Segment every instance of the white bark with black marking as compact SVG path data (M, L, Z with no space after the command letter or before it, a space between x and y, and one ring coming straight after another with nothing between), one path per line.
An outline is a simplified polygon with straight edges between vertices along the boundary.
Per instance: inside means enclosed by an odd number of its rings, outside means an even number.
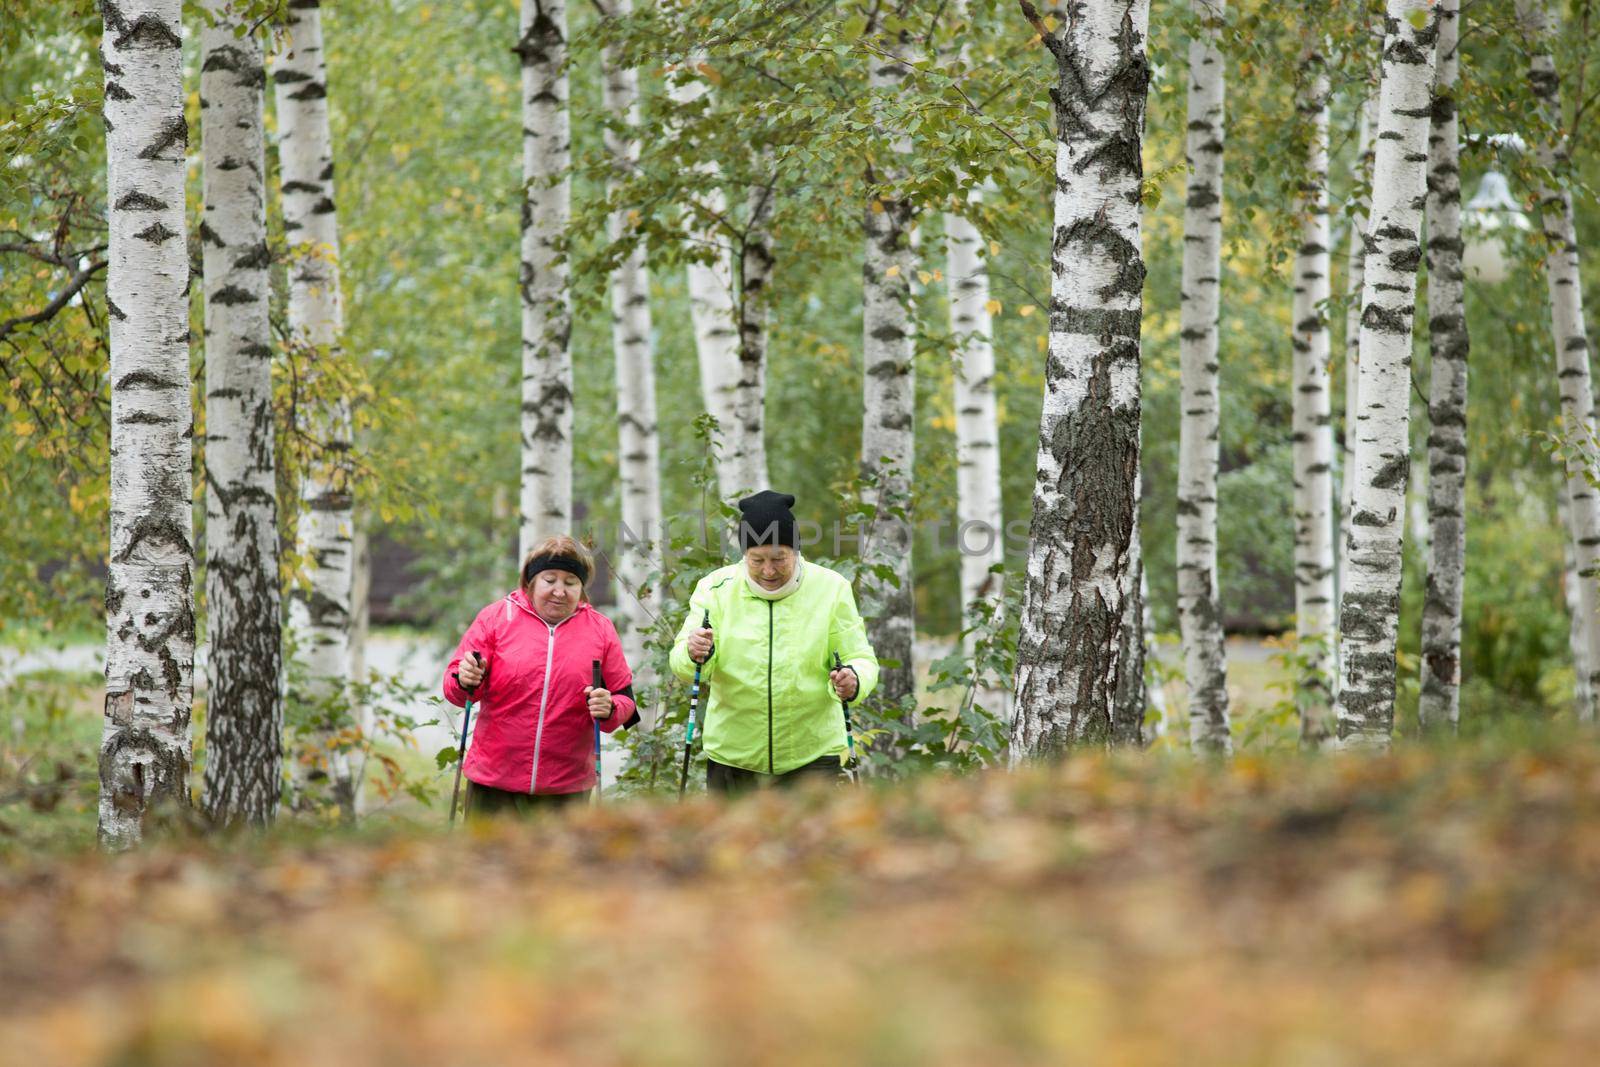
M307 357L307 381L314 383L323 360L336 354L342 342L343 324L339 245L325 59L319 0L290 0L282 45L272 64L278 130L282 209L288 252L290 343ZM310 686L307 696L318 703L338 696L348 673L353 517L351 418L347 397L335 396L299 412L300 430L319 446L302 480L297 543L306 574L292 595L289 619ZM347 814L354 811L353 782L348 759L336 753L330 767L336 800Z
M617 267L611 277L612 331L617 392L619 447L618 468L622 522L632 536L618 539L615 561L622 589L618 598L624 622L621 635L625 653L639 683L645 684L644 636L658 607L651 576L662 568L662 515L654 358L645 249L641 241ZM618 180L636 169L640 150L638 73L610 48L604 56L603 102L613 124L606 129L605 142ZM611 240L621 240L629 226L627 209L618 209L608 221ZM605 17L621 19L631 15L632 0L611 0Z
M1217 485L1220 443L1218 328L1220 297L1224 131L1224 62L1218 46L1226 12L1223 0L1191 0L1198 27L1189 47L1189 79L1186 157L1190 170L1184 219L1180 339L1181 401L1179 436L1177 569L1179 618L1189 695L1190 741L1196 751L1230 752L1225 648L1217 578Z
M1396 680L1395 648L1399 619L1405 498L1410 462L1408 434L1412 335L1426 175L1425 168L1437 29L1431 0L1389 0L1380 87L1370 222L1367 231L1360 335L1358 395L1347 588L1342 598L1338 714L1339 737L1343 744L1387 747L1392 737Z
M188 262L185 235L185 155L188 141L184 110L181 14L179 0L106 0L102 3L109 245L106 293L110 335L111 426L110 457L110 537L106 594L106 694L100 756L99 838L109 848L129 847L141 839L146 812L159 805L187 806L194 639L191 455L192 424L189 376Z
M1580 709L1588 706L1592 698L1589 663L1585 641L1584 620L1579 599L1580 580L1577 571L1575 548L1569 537L1563 543L1563 591L1565 605L1569 613L1569 650L1574 664L1574 706ZM1563 499L1560 510L1569 529L1571 522L1569 501Z
M204 808L213 822L267 824L276 816L281 788L283 727L278 535L272 397L273 346L269 321L269 251L267 245L263 123L265 67L262 45L255 33L235 34L242 22L226 0L206 0L213 23L202 30L201 119L204 160L204 212L201 227L205 295L207 704Z
M989 569L1003 561L1004 549L998 421L994 383L995 367L988 267L981 234L966 216L952 212L945 215L950 318L953 343L957 462L958 547L960 552L960 585L964 616L969 626L972 606L979 601L997 601L1001 594L1001 576ZM977 204L981 195L975 191L969 197L969 203ZM971 635L966 641L967 655L972 653Z
M998 418L994 385L995 367L990 281L985 240L966 212L952 211L945 213L946 271L954 369L953 382L957 460L957 546L960 558L960 586L964 628L973 625L975 606L982 602L998 606L1003 594L1001 573L990 569L1004 562L1004 545ZM977 694L978 705L1009 721L1010 696L1003 688L985 687ZM962 70L970 68L969 46L972 36L967 3L963 0L954 6L962 27L958 57ZM974 210L982 203L984 191L974 186L967 194L967 205ZM964 655L971 658L976 652L976 634L966 634L963 640Z
M1459 21L1459 0L1440 0L1438 53L1429 143L1427 231L1429 330L1431 357L1428 452L1428 565L1422 624L1422 658L1419 715L1424 726L1454 729L1459 719L1460 645L1465 558L1465 477L1469 340L1464 300L1457 107Z
M1294 265L1293 322L1293 431L1296 630L1302 668L1295 687L1303 743L1321 744L1333 735L1334 599L1333 439L1332 435L1329 326L1325 310L1332 289L1328 192L1328 77L1322 52L1308 48L1300 59L1297 109L1307 150L1295 211L1300 221L1300 240Z
M1016 706L1011 735L1013 760L1054 754L1079 743L1110 743L1122 655L1122 630L1132 557L1139 461L1140 332L1145 271L1141 247L1142 132L1148 80L1148 0L1103 0L1083 7L1058 33L1043 38L1057 60L1058 80L1053 96L1057 123L1051 316L1027 571L1017 656Z
M522 314L522 368L520 557L545 537L568 532L571 523L574 408L570 342L572 316L567 263L559 248L570 220L570 132L566 64L568 52L566 0L522 0L518 53L521 63L523 192L520 283Z
M1338 542L1336 595L1340 604L1348 582L1348 551L1354 464L1356 414L1358 409L1361 296L1364 278L1365 236L1371 197L1364 191L1370 184L1373 161L1373 136L1376 126L1377 93L1373 87L1364 93L1359 113L1357 139L1358 185L1348 238L1347 263L1345 284L1347 301L1344 349L1344 413L1341 464L1340 528Z
M1542 173L1538 191L1542 227L1549 249L1545 264L1558 372L1562 433L1572 440L1566 472L1569 523L1576 564L1578 614L1587 670L1587 702L1578 709L1582 721L1594 721L1600 696L1600 497L1590 480L1597 475L1581 458L1592 454L1596 425L1580 268L1580 257L1571 192L1564 184L1571 170L1567 146L1561 134L1560 80L1552 58L1552 18L1542 0L1518 0L1517 12L1530 55L1529 85L1542 117L1543 136L1536 145L1536 158Z
M1148 650L1145 631L1147 588L1142 557L1141 521L1136 504L1129 559L1122 621L1119 675L1112 721L1111 744L1139 747L1144 741L1143 725L1147 704L1145 665ZM1135 500L1141 493L1136 486Z
M863 329L864 413L862 440L862 472L876 479L873 502L877 509L868 527L867 558L871 563L893 567L894 582L870 573L862 577L864 594L882 607L867 619L869 638L883 666L877 693L890 704L914 695L913 641L915 636L910 508L915 446L915 343L910 286L915 260L911 242L915 208L907 201L889 197L870 200L864 211ZM910 39L902 29L885 36L884 45L890 56L873 56L868 82L875 94L894 94L904 84L908 71L903 58ZM893 181L903 176L909 144L896 132L879 129L879 137L885 141L868 181ZM869 37L882 32L882 24L874 18L865 32Z
M734 500L750 491L767 487L764 469L758 485L742 472L734 453L748 454L749 448L739 443L735 400L740 378L739 316L735 299L735 265L730 237L726 231L727 201L721 186L720 169L713 160L696 159L699 147L678 131L683 153L702 182L690 212L692 239L707 253L686 265L687 287L705 410L717 419L719 448L716 468L719 495L723 501ZM693 59L668 74L666 91L676 107L688 109L710 92L698 60Z
M776 198L775 182L752 186L746 197L746 214L735 259L739 282L735 312L738 335L738 370L732 394L731 424L726 435L725 463L731 468L731 480L740 487L767 488L769 480L764 435L764 413L770 284L775 265L770 226ZM770 158L763 154L756 155L758 174L770 171Z

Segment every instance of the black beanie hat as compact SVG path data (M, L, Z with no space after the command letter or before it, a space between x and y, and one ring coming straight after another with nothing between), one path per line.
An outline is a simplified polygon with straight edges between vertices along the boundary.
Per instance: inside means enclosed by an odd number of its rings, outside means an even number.
M740 551L756 546L769 545L784 545L798 549L796 521L791 509L797 500L793 495L764 490L738 501L741 517L739 532Z

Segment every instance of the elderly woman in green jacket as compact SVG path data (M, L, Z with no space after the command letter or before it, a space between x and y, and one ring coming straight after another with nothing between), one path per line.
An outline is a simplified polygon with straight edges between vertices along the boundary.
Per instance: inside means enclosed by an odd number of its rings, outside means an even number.
M702 577L691 596L691 608L671 652L671 667L681 678L690 679L698 663L710 691L702 733L709 791L733 794L766 781L785 783L812 778L838 780L842 774L848 743L840 701L865 699L877 682L880 667L868 642L849 582L838 573L800 558L792 496L768 490L742 500L739 537L744 559ZM833 669L835 652L843 665ZM700 626L708 613L711 626Z

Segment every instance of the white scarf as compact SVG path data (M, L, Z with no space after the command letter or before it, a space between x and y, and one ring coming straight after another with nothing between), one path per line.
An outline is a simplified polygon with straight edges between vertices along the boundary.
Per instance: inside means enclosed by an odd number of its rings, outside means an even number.
M795 591L800 585L804 569L804 560L797 554L795 568L791 578L783 585L775 589L768 589L760 585L751 573L747 565L741 565L748 586L755 595L763 599L772 601L781 600Z

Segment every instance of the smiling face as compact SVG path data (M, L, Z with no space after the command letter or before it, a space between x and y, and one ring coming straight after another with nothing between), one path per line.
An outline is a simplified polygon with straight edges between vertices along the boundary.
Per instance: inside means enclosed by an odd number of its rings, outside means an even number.
M539 616L550 625L554 625L571 616L582 599L583 585L576 575L563 570L543 570L535 576L529 591L534 609Z
M791 547L779 545L775 546L755 546L744 551L744 559L751 576L763 589L776 590L786 584L793 576L799 554Z

